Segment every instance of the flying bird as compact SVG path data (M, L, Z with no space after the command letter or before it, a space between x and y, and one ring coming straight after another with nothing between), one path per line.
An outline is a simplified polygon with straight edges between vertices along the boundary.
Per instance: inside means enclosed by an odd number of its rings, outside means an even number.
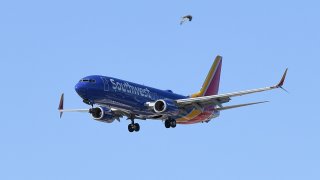
M185 15L187 16L183 16L181 19L180 24L181 25L188 21L192 21L192 18L194 18L190 15Z

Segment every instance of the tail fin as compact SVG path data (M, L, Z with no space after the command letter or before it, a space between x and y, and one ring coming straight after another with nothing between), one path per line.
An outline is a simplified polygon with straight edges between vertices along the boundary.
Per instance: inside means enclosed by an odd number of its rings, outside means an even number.
M213 63L207 76L202 86L201 90L197 93L193 94L192 97L196 97L205 96L214 95L218 94L220 78L222 63L222 58L221 56L217 56L215 59L214 63Z

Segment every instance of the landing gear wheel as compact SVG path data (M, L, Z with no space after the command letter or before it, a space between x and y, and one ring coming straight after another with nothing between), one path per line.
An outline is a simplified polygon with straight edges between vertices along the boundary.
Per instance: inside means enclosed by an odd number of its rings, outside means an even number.
M176 120L172 119L167 119L169 120L165 120L165 127L167 128L171 128L169 127L175 128L176 126Z
M176 120L171 120L170 122L170 126L173 128L177 127L176 126Z
M135 123L134 126L134 131L138 132L140 129L140 125L137 123Z
M133 124L129 124L128 126L128 130L129 132L133 132L135 130Z
M131 122L128 126L128 131L131 132L136 131L137 133L140 129L140 125L138 123L134 123L134 121L135 115L132 115L131 113L130 117L127 118L130 120L131 120Z
M165 126L166 128L170 128L171 126L170 120L165 120Z

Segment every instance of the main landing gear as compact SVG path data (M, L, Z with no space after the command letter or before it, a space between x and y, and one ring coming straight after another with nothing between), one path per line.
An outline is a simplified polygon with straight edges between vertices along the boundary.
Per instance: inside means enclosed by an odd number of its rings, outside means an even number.
M134 123L134 118L130 118L131 122L128 126L128 131L130 132L134 132L134 131L138 132L140 129L140 125L138 123Z
M169 120L165 120L165 127L167 128L171 128L169 127L174 128L176 127L176 120L172 119L167 119Z

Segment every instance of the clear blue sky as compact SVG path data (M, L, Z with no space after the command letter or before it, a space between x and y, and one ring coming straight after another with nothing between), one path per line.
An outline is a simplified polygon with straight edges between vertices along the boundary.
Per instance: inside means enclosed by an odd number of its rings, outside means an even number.
M121 1L23 1L0 1L1 122L0 127L0 179L56 180L61 179L133 179L146 180L208 179L245 180L320 179L320 140L319 99L320 5L318 1L273 0L265 1L181 1L149 1L145 0ZM229 92L272 85L279 80L285 68L290 68L285 86L289 93L278 90L233 99L232 104L270 99L270 103L221 112L220 117L207 124L179 126L175 129L165 129L163 123L156 121L142 121L140 133L127 133L127 122L124 118L121 123L105 124L92 120L88 114L66 114L60 120L57 110L60 93L65 92L65 108L86 108L73 89L76 82L84 76L94 74L107 75L185 94L191 94L199 89L214 58L218 53L224 57L220 92ZM180 26L179 17L191 13L195 19L190 23Z

